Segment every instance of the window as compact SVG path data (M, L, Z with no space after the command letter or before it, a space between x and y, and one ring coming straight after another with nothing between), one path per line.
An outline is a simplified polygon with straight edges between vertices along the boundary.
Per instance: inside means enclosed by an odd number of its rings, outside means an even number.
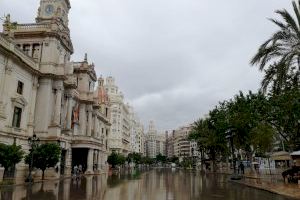
M20 81L18 81L17 88L17 93L22 95L23 93L23 91L24 83Z
M12 126L15 127L20 128L20 124L21 120L22 109L18 107L15 107L14 110L13 119Z
M105 108L105 116L108 117L108 108Z

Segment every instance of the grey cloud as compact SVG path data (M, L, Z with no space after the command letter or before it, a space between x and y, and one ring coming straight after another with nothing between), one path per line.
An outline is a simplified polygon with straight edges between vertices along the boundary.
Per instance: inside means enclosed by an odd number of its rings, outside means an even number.
M248 1L234 0L221 1L199 0L71 0L72 7L70 15L70 24L71 34L75 49L72 60L81 60L86 51L89 56L89 60L95 63L98 75L112 75L125 95L145 124L151 119L155 120L159 129L173 129L181 125L192 122L206 113L220 101L230 98L240 90L245 91L258 89L262 74L254 67L249 67L249 60L263 41L269 37L276 27L269 22L266 18L275 17L274 10L284 8L291 9L291 1L281 1L271 0L267 1L255 0ZM0 15L11 13L13 19L19 22L30 22L34 20L39 2L38 0L0 0Z

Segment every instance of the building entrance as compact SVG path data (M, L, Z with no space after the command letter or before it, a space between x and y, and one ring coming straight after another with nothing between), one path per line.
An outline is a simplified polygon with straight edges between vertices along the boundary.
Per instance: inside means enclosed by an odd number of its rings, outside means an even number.
M87 167L87 160L88 152L88 148L73 148L72 151L72 171L73 173L74 166L77 165L77 167L82 166L82 173L84 173L86 171Z

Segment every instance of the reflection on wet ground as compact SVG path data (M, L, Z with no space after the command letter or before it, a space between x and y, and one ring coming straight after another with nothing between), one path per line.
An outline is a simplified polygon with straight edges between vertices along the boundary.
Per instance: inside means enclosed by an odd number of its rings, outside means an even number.
M224 175L202 174L198 172L170 169L157 169L143 172L136 170L127 171L120 174L109 175L89 176L78 179L67 179L60 181L49 181L42 183L36 183L31 186L21 186L0 188L1 196L0 200L89 200L141 200L192 200L196 199L209 200L214 200L218 199L227 200L286 200L288 199L265 191L255 189L241 185L227 182L227 177Z

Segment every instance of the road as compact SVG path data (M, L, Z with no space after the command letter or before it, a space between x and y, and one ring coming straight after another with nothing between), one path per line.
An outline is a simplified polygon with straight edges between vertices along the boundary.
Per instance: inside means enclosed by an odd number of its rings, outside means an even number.
M95 200L93 199L102 200L192 200L196 199L207 200L214 200L218 199L223 200L289 200L287 198L267 192L227 181L228 177L224 175L204 174L197 172L174 169L155 169L142 172L135 170L127 171L120 174L110 175L89 176L78 179L65 179L61 181L47 181L43 183L36 183L31 186L21 186L1 188L1 200L19 200L21 199L28 200Z

